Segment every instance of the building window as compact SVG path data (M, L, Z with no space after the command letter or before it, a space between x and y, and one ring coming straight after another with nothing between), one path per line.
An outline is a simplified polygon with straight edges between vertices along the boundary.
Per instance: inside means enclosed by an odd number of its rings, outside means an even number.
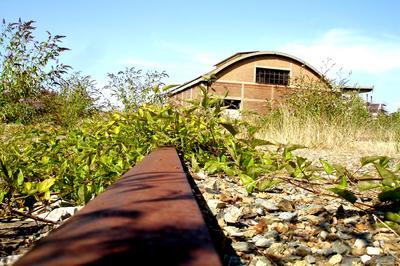
M286 86L289 85L289 77L290 71L288 70L273 69L263 68L256 68L256 82L258 83L267 84L278 85L282 85Z
M241 101L239 100L228 99L224 99L223 106L229 107L226 109L239 110L240 108Z

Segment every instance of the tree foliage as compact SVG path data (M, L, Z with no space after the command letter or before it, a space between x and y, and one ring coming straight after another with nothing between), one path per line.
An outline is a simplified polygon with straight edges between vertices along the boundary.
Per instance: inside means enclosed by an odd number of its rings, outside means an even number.
M24 22L20 20L16 23L7 23L3 20L1 27L0 48L0 121L8 123L28 123L42 121L51 121L61 125L73 125L81 118L90 112L98 95L94 95L95 89L94 81L90 77L76 73L67 75L71 67L59 62L59 58L61 54L69 49L62 46L63 35L53 35L48 32L46 40L39 40L34 37L34 21Z
M161 104L165 102L165 94L163 94L161 88L164 84L162 80L168 76L165 71L161 72L155 71L150 71L145 73L141 70L134 67L127 68L125 70L114 73L108 73L108 81L105 89L111 90L113 93L122 104L125 110L128 111L136 110L139 106L145 103L156 104Z

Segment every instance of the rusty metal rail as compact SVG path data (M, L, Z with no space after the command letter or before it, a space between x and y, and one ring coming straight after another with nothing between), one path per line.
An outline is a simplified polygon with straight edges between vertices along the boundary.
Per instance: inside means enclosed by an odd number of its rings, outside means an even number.
M64 224L38 243L35 248L22 257L15 265L164 265L222 265L214 248L206 225L196 202L179 158L174 148L162 148L148 155L144 160L121 177L118 181L97 197Z

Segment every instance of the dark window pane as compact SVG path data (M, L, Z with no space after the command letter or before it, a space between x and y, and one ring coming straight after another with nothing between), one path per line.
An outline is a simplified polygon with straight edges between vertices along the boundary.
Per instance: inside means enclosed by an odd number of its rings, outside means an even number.
M223 106L227 106L229 110L230 109L238 110L240 109L240 105L241 101L240 100L224 99L224 101Z
M289 77L290 71L288 70L269 69L265 68L256 68L256 82L259 83L265 84L282 85L286 86L289 85Z

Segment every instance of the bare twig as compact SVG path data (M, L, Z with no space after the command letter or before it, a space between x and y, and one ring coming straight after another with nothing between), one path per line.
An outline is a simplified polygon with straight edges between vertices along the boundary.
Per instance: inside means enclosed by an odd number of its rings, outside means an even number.
M375 220L376 221L380 222L382 224L396 236L399 238L400 238L400 235L394 230L378 217L376 215L372 214L372 215ZM386 252L390 254L391 255L396 258L397 261L400 261L400 259L397 255L392 252L388 250L385 250L383 246L382 249L384 249L384 252Z
M310 192L313 193L317 194L321 196L325 196L334 198L343 199L339 196L321 192L314 189L313 188L305 187L299 183L306 183L311 185L312 183L303 182L299 182L298 181L298 180L286 178L284 177L276 177L288 182L293 185ZM365 203L359 202L355 202L353 205L361 210L365 211L367 211L356 205L362 205L360 206L366 207L370 209L374 209L374 206ZM319 185L324 185L322 184L316 184ZM297 182L296 184L293 182Z
M398 237L400 238L400 235L388 225L378 217L374 214L372 214L372 215L376 221L379 221L381 223L389 230Z
M3 203L2 204L3 208L4 208L8 210L12 213L16 215L21 216L23 217L32 219L36 221L40 221L46 223L57 225L58 223L53 221L36 216L28 213L24 213L16 210Z

